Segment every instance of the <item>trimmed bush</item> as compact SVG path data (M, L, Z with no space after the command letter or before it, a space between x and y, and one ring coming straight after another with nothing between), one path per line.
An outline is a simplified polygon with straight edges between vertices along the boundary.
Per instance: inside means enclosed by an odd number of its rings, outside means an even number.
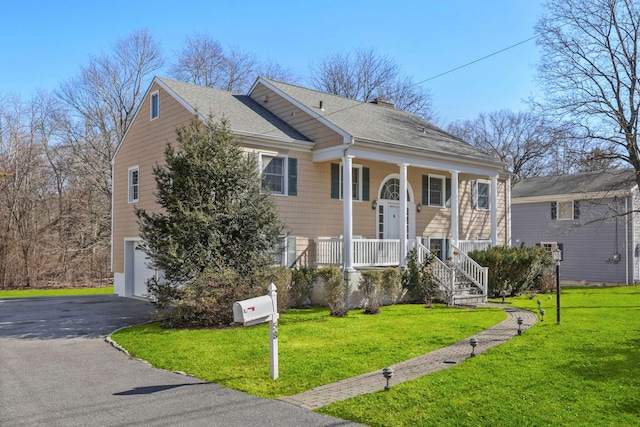
M390 300L391 304L395 304L402 300L406 292L402 286L402 273L398 268L389 267L382 271L382 282L381 284L383 295Z
M482 251L472 251L468 255L478 263L489 268L488 288L490 296L497 297L504 295L517 295L534 288L540 288L543 284L542 279L544 274L554 262L549 254L543 247L527 247L523 245L519 247L494 246Z
M347 309L344 302L345 287L343 274L341 270L334 266L321 267L317 272L317 276L321 278L324 284L323 289L324 295L328 306L330 310L330 316L343 317L347 315Z
M288 309L291 305L290 300L290 285L292 278L292 273L289 268L282 266L273 266L257 270L250 278L252 288L256 290L256 294L254 296L266 295L268 291L268 287L270 283L274 283L277 289L278 305L278 312L282 313Z
M382 294L381 290L382 272L375 270L363 271L358 285L358 290L363 294L364 300L364 309L366 314L379 314L380 301Z
M438 283L432 273L432 266L433 258L432 254L423 264L419 262L416 249L412 249L407 256L407 265L402 274L402 287L407 290L411 298L415 301L419 301L425 304L428 308L432 308L432 304L439 287Z
M313 283L316 276L316 272L314 269L307 267L300 267L292 270L292 279L289 291L290 302L292 307L302 307L306 304L311 302L311 296L313 288Z

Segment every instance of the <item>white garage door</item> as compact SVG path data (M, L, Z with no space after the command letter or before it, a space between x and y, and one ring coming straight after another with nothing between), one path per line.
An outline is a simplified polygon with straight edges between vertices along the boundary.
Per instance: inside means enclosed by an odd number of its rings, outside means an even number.
M146 297L148 293L147 290L147 280L155 275L155 271L147 267L147 259L146 255L136 243L133 257L133 295Z

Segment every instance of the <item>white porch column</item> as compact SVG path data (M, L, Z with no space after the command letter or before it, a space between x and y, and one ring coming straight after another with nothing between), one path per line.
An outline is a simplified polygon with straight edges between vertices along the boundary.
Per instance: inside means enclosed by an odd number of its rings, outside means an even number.
M492 245L496 246L498 241L497 218L497 176L491 177L491 207L490 205L491 213L491 235Z
M400 233L400 266L406 266L407 246L407 204L407 172L408 164L403 163L399 164L400 168L400 195L399 199L400 203L399 221Z
M505 242L508 247L512 246L511 221L511 177L508 177L505 186L505 201L506 231L505 229L506 237L506 242Z
M343 189L343 270L349 272L354 271L353 264L353 242L352 238L353 232L353 211L352 182L352 162L353 156L344 154L343 161L343 182L342 180Z
M451 208L451 241L453 245L458 246L459 236L459 208L458 191L459 181L458 177L459 173L458 171L450 171L451 175L451 200L450 204Z

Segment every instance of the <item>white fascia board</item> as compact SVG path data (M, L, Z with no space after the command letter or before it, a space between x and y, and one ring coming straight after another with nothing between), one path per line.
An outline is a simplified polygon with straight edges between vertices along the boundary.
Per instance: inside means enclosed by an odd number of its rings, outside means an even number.
M500 172L500 168L495 164L485 165L480 163L462 162L458 163L449 158L442 156L430 155L427 157L422 153L409 153L408 155L406 150L382 150L376 147L366 147L361 143L356 142L354 145L348 148L348 154L353 156L357 159L364 159L386 163L401 164L407 163L412 167L417 167L448 171L454 170L463 173L485 176L498 176ZM314 150L312 158L314 162L318 162L334 160L343 157L345 153L345 146L336 146L319 150Z
M631 196L631 190L619 190L603 192L578 193L560 194L535 196L523 197L512 197L512 204L516 204L539 203L557 201L557 202L579 200L599 200L617 197L627 197Z
M350 144L352 140L352 136L342 129L313 110L298 101L271 84L267 81L261 78L259 78L254 84L249 92L249 95L259 83L276 93L286 100L311 116L343 137L344 144Z

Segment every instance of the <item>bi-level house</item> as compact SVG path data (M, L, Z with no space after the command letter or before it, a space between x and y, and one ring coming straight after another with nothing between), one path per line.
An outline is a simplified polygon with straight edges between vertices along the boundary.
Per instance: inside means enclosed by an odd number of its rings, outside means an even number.
M509 198L509 176L502 173L504 165L459 139L409 113L397 110L387 101L365 103L259 77L247 95L239 95L157 77L153 81L113 159L113 211L112 264L116 294L127 296L146 295L146 278L155 273L146 266L144 252L137 250L140 240L133 208L157 209L152 166L164 163L163 151L167 142L175 141L176 128L187 124L195 116L203 120L227 118L234 134L247 152L258 156L263 179L275 196L278 210L287 228L281 262L285 265L339 265L354 284L359 269L403 265L408 251L416 247L422 257L430 251L438 257L437 273L444 286L453 286L455 276L466 278L480 296L486 295L486 270L465 256L468 250L492 244L508 244L510 239Z

